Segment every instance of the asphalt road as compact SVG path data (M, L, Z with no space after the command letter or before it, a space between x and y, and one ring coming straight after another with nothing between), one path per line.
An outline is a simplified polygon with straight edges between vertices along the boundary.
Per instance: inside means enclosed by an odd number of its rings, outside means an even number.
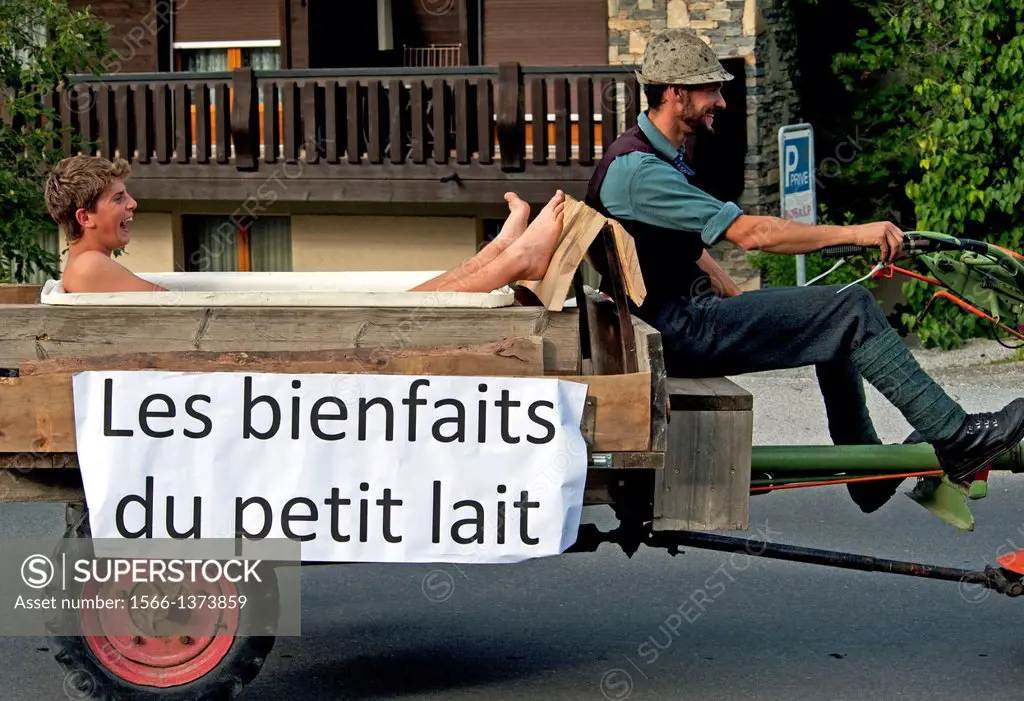
M260 676L242 697L251 701L363 699L669 699L1019 699L1024 685L1024 598L1012 599L952 583L834 569L695 550L673 558L663 551L643 549L631 559L609 544L595 552L508 566L340 566L309 568L303 574L303 637L279 639ZM1024 476L995 476L987 500L973 504L978 526L974 533L961 533L943 524L901 494L875 515L862 515L839 488L782 491L751 499L751 529L773 540L955 567L978 568L994 561L997 554L1024 544ZM755 394L755 444L827 443L819 397L807 372L740 378ZM64 699L61 674L41 638L0 638L4 700ZM1024 393L1024 367L1020 364L937 371L937 378L970 410L993 409ZM61 526L60 510L52 507L0 506L0 535L55 533ZM899 441L910 431L901 417L869 389L873 413L884 441ZM607 510L593 508L584 518L612 527Z

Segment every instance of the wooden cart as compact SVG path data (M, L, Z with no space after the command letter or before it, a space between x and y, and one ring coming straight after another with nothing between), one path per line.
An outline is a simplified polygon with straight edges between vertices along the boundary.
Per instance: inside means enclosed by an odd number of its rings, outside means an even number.
M82 535L88 524L85 499L77 461L71 377L82 370L163 370L313 373L355 372L443 375L559 377L588 385L582 430L589 450L585 505L611 505L622 525L619 531L637 533L623 549L636 550L645 531L747 529L752 425L752 396L727 379L685 380L666 377L660 334L630 313L625 299L643 286L629 258L630 240L610 222L581 206L576 211L585 221L568 217L567 230L547 279L519 290L524 303L498 309L277 307L97 306L69 307L40 304L38 286L8 286L0 290L0 367L18 371L0 382L0 502L55 502L67 504L68 535ZM88 675L91 687L119 693L143 690L153 698L229 697L225 689L238 689L256 675L274 638L241 638L190 654L183 646L174 666L140 672L140 664L122 665L114 652L101 659L85 641L62 637L52 642L57 658L68 671ZM584 287L577 266L594 240L606 251L618 302ZM603 538L595 531L582 529L573 550L592 551Z

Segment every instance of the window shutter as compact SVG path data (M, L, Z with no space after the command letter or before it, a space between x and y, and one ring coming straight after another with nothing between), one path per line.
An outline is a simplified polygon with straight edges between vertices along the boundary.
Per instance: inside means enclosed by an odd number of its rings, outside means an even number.
M173 42L198 42L264 40L281 40L279 0L176 0Z

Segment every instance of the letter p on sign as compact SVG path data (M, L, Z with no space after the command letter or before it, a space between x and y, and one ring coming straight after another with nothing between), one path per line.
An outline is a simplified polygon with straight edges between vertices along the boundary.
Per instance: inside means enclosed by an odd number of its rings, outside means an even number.
M787 144L785 150L785 172L788 174L794 172L799 163L799 152L796 146L792 144Z

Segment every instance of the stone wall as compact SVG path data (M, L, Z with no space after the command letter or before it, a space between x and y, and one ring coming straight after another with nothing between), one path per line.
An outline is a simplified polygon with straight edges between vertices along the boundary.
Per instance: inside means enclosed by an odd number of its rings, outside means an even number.
M793 85L795 66L795 33L786 0L608 0L609 24L609 64L640 64L650 32L666 28L691 27L723 58L743 57L745 63L747 142L743 193L738 203L747 213L779 215L778 128L797 119L799 104ZM743 252L729 244L712 252L744 287L757 286L756 273L747 264Z

